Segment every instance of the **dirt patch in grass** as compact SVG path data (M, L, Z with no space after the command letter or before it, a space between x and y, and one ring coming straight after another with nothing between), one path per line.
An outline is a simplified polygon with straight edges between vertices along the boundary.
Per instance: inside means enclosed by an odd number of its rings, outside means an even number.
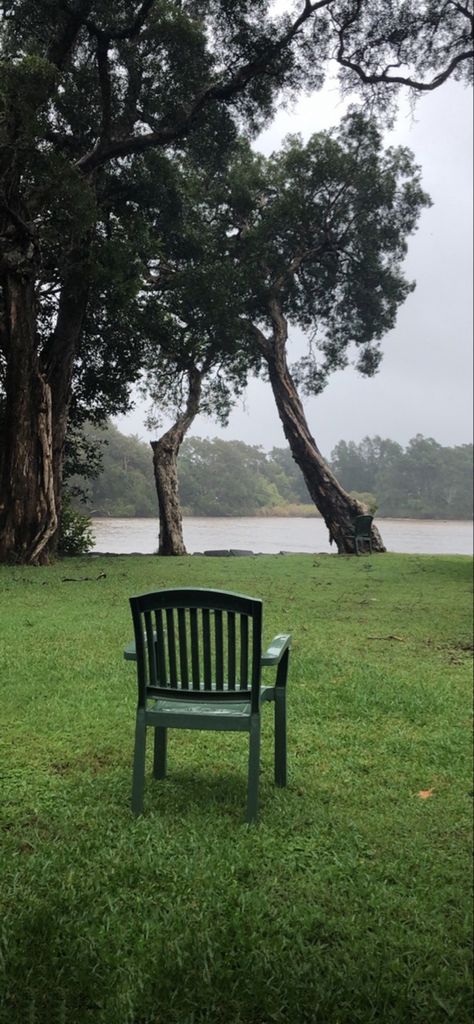
M53 762L50 767L52 773L62 776L67 776L82 772L89 771L96 775L105 770L112 765L117 765L117 751L85 752L78 757L63 761Z

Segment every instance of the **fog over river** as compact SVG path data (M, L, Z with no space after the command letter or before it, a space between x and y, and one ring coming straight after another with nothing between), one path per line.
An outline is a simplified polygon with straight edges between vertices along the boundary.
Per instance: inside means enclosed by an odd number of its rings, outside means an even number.
M210 549L242 549L260 553L298 552L305 553L335 553L335 546L329 544L327 528L321 519L303 518L227 518L188 517L184 519L184 538L188 553L203 552ZM473 536L472 523L468 521L440 521L405 519L377 519L377 523L387 549L391 552L429 554L473 554ZM152 553L157 550L159 524L154 518L94 518L92 522L95 539L95 553Z

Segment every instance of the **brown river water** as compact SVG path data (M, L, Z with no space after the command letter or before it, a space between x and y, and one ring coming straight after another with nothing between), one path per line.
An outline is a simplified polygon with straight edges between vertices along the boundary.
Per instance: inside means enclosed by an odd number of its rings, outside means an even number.
M306 553L335 553L335 547L329 544L327 528L322 520L306 518L275 518L227 517L211 518L192 517L184 519L184 538L188 553L201 552L211 549L238 549L261 553L297 552ZM473 530L471 521L453 521L398 519L377 519L377 524L387 548L391 552L429 554L473 554ZM158 544L158 520L151 518L94 518L92 522L95 539L95 553L154 553Z

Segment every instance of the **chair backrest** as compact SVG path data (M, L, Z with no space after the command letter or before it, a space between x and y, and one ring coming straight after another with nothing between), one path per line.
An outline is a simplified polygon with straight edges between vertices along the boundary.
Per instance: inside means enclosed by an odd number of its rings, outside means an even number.
M250 597L218 590L183 588L153 592L130 598L135 634L139 698L139 704L144 707L148 698L164 696L190 700L251 700L253 711L259 707L262 639L262 601Z
M353 521L354 527L354 535L357 537L361 537L366 538L370 537L372 524L373 520L373 516L369 515L360 515L355 517Z

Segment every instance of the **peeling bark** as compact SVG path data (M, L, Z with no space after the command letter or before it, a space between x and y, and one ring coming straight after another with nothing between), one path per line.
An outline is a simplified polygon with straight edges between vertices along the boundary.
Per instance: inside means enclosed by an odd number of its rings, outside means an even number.
M34 253L10 260L2 279L5 304L5 328L3 343L6 360L6 394L5 427L0 487L0 562L15 562L25 564L45 564L56 551L60 512L64 445L68 418L73 367L87 301L87 275L75 256L65 276L54 334L40 354L36 326Z
M158 441L150 442L153 452L153 462L156 488L158 497L160 526L158 555L175 556L187 554L184 542L181 509L179 498L177 463L180 447L187 432L199 410L203 372L194 367L189 372L189 391L185 409L173 425Z

